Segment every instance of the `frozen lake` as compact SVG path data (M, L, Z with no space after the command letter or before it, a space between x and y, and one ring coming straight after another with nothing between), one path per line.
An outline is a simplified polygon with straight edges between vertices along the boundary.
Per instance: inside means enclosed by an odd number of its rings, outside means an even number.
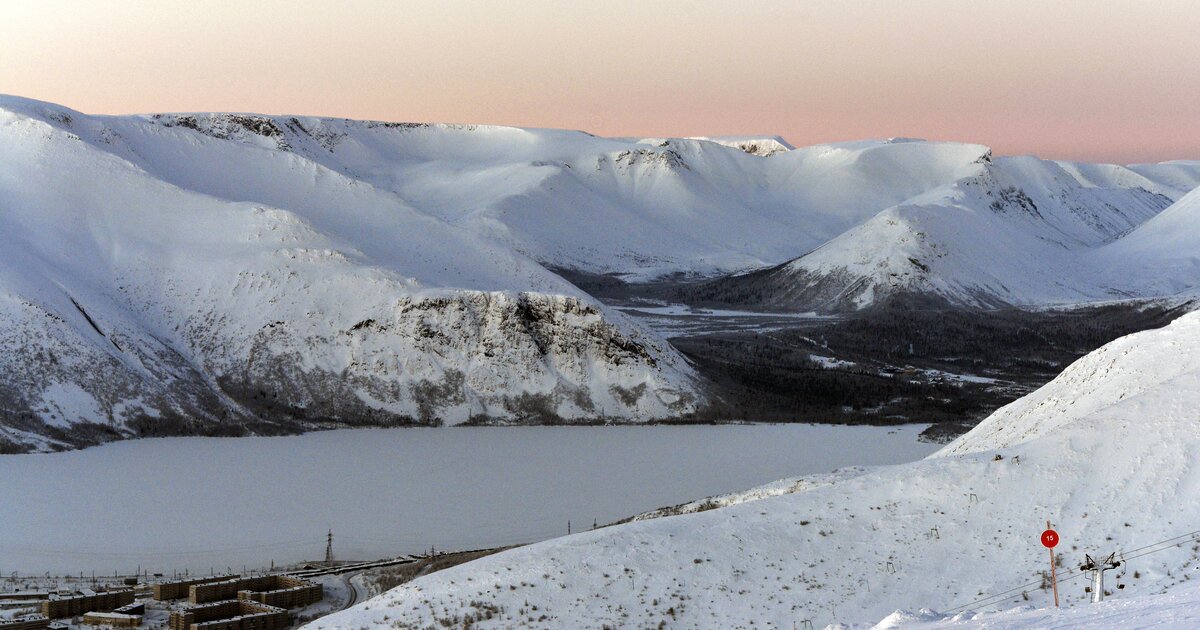
M569 519L576 531L658 507L755 486L781 478L847 466L898 463L922 458L938 447L916 441L924 425L886 428L809 425L733 425L721 426L441 428L342 430L272 438L176 438L127 441L69 453L0 456L0 573L133 572L137 567L162 572L250 567L323 558L326 530L333 528L335 556L345 559L374 559L430 549L453 550L535 541L565 534Z

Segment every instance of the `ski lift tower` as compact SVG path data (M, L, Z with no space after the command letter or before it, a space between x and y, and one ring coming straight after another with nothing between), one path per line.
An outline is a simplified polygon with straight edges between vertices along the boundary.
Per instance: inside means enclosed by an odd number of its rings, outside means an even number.
M1092 571L1091 602L1096 603L1103 601L1105 595L1104 584L1104 571L1114 569L1121 566L1121 561L1115 560L1115 553L1109 555L1106 559L1098 563L1088 555L1085 555L1086 562L1080 566L1080 571Z

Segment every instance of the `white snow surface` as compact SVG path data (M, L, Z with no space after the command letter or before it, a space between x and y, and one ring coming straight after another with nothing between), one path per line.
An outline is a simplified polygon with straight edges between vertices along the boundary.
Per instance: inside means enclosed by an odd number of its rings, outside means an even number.
M1066 609L1020 607L1005 611L989 613L966 613L947 615L928 610L914 612L898 611L872 626L869 630L902 630L968 629L1053 630L1079 628L1106 628L1116 630L1154 628L1162 630L1191 630L1200 626L1200 591L1195 586L1179 587L1167 594L1126 599L1109 599L1098 604Z
M1135 549L1200 529L1200 440L1195 411L1200 404L1200 314L1188 314L1166 327L1122 338L1080 359L1044 388L996 412L980 426L934 456L912 464L845 471L800 485L792 481L757 501L720 501L729 507L634 522L516 549L415 580L349 610L315 622L313 628L390 626L424 628L471 619L480 627L683 627L708 628L791 627L792 622L874 624L897 610L985 611L1049 605L1050 591L1039 587L1048 560L1038 536L1049 519L1061 536L1063 606L1087 606L1083 579L1066 579L1084 556ZM1182 543L1128 561L1117 600L1170 592L1189 582L1200 558L1190 537ZM977 599L1016 588L1011 594L976 605ZM1038 628L1037 613L1024 613Z
M410 131L356 122L282 119L224 114L147 117L91 117L59 106L13 97L0 97L0 409L7 418L0 439L47 449L91 433L98 442L117 436L171 434L187 427L242 425L269 434L288 421L461 422L477 416L512 421L551 417L643 420L685 413L700 400L692 372L669 345L510 247L415 207L395 190L375 185L366 175L389 164L423 182L470 180L448 165L439 177L380 157L385 152L436 150L455 134L465 137L458 147L473 153L495 149L472 144L473 130L425 127ZM519 138L538 134L516 130L478 130L481 137L508 136L498 147L521 146ZM351 175L325 145L367 174ZM390 183L396 173L379 173L375 179Z
M793 146L780 136L719 136L715 137L693 137L689 139L704 140L736 148L750 154L765 157L793 150Z
M1200 277L1200 188L1189 193L1165 210L1139 226L1127 235L1103 248L1103 263L1109 276L1115 278L1113 286L1122 287L1129 293L1181 294L1196 291L1196 279ZM1140 269L1153 269L1155 273L1144 274L1128 273Z

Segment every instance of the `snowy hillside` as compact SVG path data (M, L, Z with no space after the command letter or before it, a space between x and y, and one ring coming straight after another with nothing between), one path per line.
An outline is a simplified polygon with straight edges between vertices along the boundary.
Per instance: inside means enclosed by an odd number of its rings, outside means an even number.
M457 423L472 420L535 422L605 418L641 420L685 414L701 399L690 370L670 347L519 253L415 209L395 194L287 149L270 120L228 115L191 119L89 117L58 106L5 96L0 107L0 449L74 447L121 437L187 433L220 434L288 432L325 424Z
M793 480L714 503L725 507L619 525L520 548L424 577L346 611L315 622L313 628L385 626L422 628L471 620L478 627L688 627L711 628L787 627L808 620L817 628L833 622L873 624L900 609L931 608L949 613L1047 605L1051 600L1043 578L1048 558L1037 537L1049 519L1062 536L1060 586L1065 607L1085 606L1084 584L1075 569L1086 554L1126 553L1126 571L1108 577L1127 586L1113 600L1164 593L1191 579L1200 557L1194 538L1200 522L1200 469L1194 455L1200 447L1195 411L1200 401L1200 314L1188 314L1167 327L1123 338L1081 359L1041 390L998 411L980 426L933 457L907 465L843 471L806 480Z
M1074 431L1100 434L1102 429L1137 430L1140 423L1146 429L1163 426L1160 417L1175 418L1180 431L1195 433L1196 428L1188 419L1184 403L1200 396L1193 383L1200 374L1200 314L1190 314L1165 329L1122 337L1096 350L1071 365L1046 386L998 410L973 429L930 457L947 457L1008 448L1040 437ZM1154 410L1143 422L1133 411L1139 407ZM1160 410L1151 402L1171 402ZM1171 423L1163 428L1175 428Z
M981 160L964 177L884 210L800 258L771 269L719 279L692 289L691 296L700 300L803 310L852 310L900 297L969 306L1032 305L1171 295L1198 285L1195 270L1188 263L1199 249L1174 232L1183 215L1196 213L1185 209L1163 213L1165 218L1137 230L1200 182L1200 163L1140 167L1138 171L1110 165L1063 163L1022 157ZM1154 250L1158 255L1127 256L1129 249Z
M1113 285L1123 289L1130 294L1172 294L1193 290L1200 275L1200 188L1188 194L1164 211L1097 253L1097 264L1105 265L1106 276L1113 279ZM1156 273L1148 274L1129 273L1139 269L1153 269Z
M1006 611L989 613L967 613L948 615L926 610L918 612L898 611L874 625L864 625L863 630L914 630L1003 628L1007 630L1042 630L1048 628L1105 628L1111 630L1154 628L1161 630L1191 630L1200 626L1200 589L1184 585L1167 594L1126 599L1110 599L1100 603L1066 610L1050 608L1018 607Z

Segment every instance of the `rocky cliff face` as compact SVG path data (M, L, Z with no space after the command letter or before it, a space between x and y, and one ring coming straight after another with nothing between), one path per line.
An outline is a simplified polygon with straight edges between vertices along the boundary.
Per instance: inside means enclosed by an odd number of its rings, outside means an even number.
M6 296L0 363L0 439L6 452L85 446L128 437L200 434L204 435L277 434L331 426L441 425L467 422L528 424L639 420L676 417L695 409L700 397L669 347L652 337L611 322L596 305L573 296L472 291L398 297L368 310L370 316L353 322L341 317L331 323L274 312L274 320L252 329L219 308L185 313L156 313L178 325L178 335L165 340L107 316L92 321L81 306L73 322L41 306Z
M108 329L79 330L54 313L27 302L6 301L0 405L5 421L6 450L83 446L119 438L187 434L284 433L324 426L357 425L435 425L467 422L546 423L631 420L677 416L693 409L698 400L693 388L669 382L676 373L664 344L613 325L597 307L574 297L473 292L397 299L374 316L337 329L312 326L308 320L276 320L243 335L228 336L215 324L225 318L217 309L182 318L182 347L118 324Z

